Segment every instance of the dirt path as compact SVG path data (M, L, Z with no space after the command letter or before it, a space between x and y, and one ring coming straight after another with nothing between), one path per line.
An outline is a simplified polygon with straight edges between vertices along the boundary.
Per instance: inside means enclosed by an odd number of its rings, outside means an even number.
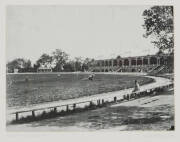
M140 98L135 100L129 101L122 103L113 105L110 107L125 106L131 106L146 107L152 107L160 105L164 105L168 104L169 105L174 106L174 99L173 92L174 94L173 90L169 90L171 91L164 92L161 94L157 96L149 97L149 96L144 98Z

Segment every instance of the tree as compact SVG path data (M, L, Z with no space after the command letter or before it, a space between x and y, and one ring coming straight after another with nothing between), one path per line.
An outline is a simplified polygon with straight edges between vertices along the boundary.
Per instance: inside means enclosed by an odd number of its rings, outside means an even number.
M88 58L86 58L83 62L82 70L85 71L85 70L88 71L90 66L91 66L92 62L93 64L94 59Z
M82 57L75 57L75 71L82 71L83 60Z
M45 54L42 54L38 60L37 59L36 63L39 67L41 64L51 64L52 62L52 56L49 55L44 53Z
M145 38L150 37L152 38L152 43L159 49L164 52L164 51L168 51L169 53L173 53L174 51L174 39L173 16L173 6L154 6L149 9L148 9L143 12L144 22L143 28L147 31L146 32L144 35Z
M60 49L56 49L52 54L53 54L52 59L53 57L53 61L54 61L56 65L54 69L54 71L61 71L65 69L63 67L67 61L69 56L67 56L69 55Z
M18 58L13 60L9 62L8 62L7 66L8 68L8 72L14 72L14 69L18 69L20 73L21 72L25 72L29 71L29 70L31 67L31 61L26 59L20 58Z
M65 72L73 72L74 70L74 62L72 61L70 61L66 63L63 67Z
M24 62L24 68L29 69L31 68L31 62L32 61L28 60Z
M119 54L116 58L116 59L120 59L121 57Z
M161 50L160 50L155 54L158 56L164 55L164 52Z

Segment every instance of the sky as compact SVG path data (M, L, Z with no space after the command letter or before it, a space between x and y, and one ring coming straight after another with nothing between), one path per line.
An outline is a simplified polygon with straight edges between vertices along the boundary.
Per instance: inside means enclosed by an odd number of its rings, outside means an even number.
M86 57L98 59L116 58L119 55L123 57L153 54L157 52L150 40L143 37L145 31L142 26L144 21L142 15L143 11L150 6L56 6L51 6L8 6L6 10L6 62L10 61L16 58L23 58L30 59L33 63L44 53L51 54L56 49L61 49L69 54L70 58L78 57L80 56L84 58Z

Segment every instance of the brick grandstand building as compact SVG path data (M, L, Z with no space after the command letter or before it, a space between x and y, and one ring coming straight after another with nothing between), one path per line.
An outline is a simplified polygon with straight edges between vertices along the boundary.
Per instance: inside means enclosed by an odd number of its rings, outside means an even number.
M173 72L173 55L168 55L165 54L161 55L151 55L143 56L127 57L121 58L119 55L118 57L113 59L95 60L93 64L93 65L90 66L90 71L97 72L113 72L111 71L120 72L148 72L155 69L163 70L164 68L166 71L167 72Z

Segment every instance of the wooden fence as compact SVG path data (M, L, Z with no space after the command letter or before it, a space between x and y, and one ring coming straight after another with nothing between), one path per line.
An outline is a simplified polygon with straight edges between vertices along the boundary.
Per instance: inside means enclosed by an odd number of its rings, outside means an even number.
M48 114L54 114L50 116L55 116L63 114L63 115L75 113L73 112L79 112L83 110L83 111L91 109L91 108L94 109L105 106L109 104L118 103L122 103L128 101L129 101L143 97L150 96L159 95L157 94L166 90L174 87L174 84L172 83L162 86L152 88L147 90L143 90L135 92L133 92L129 94L125 94L122 98L118 98L117 96L110 97L110 100L101 99L97 99L79 102L66 104L62 105L50 106L51 107L39 108L35 109L18 111L12 113L10 114L15 116L15 120L12 121L17 122L18 122L22 120L26 121L27 119L31 119L31 121L34 121L38 119L35 119L43 115L45 112L48 119ZM29 117L23 118L25 117L19 117L21 116L19 115L24 113L29 113ZM37 111L38 112L41 111L38 115ZM43 118L42 116L41 118Z

